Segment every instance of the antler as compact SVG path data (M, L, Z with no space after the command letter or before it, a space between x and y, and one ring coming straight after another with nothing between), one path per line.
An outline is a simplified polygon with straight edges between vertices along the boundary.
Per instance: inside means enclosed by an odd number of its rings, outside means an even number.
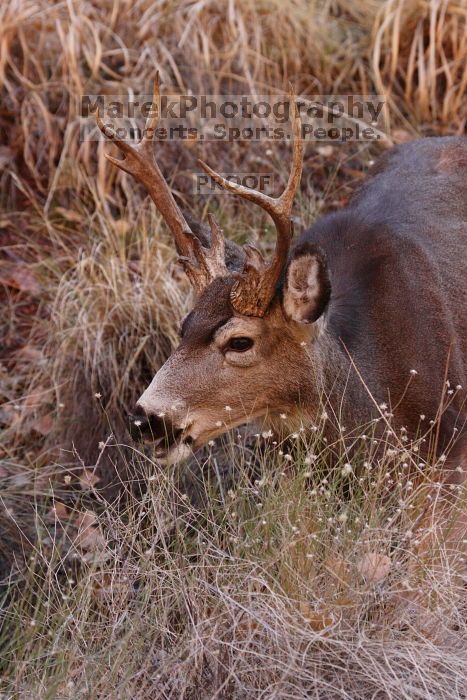
M285 190L278 198L271 197L259 191L251 189L228 180L214 171L204 161L199 161L202 168L221 186L232 193L257 204L269 213L275 224L277 230L276 249L271 263L267 264L259 251L254 246L244 246L246 256L242 273L239 280L234 284L231 294L231 302L234 308L243 315L260 316L264 315L274 295L276 286L286 262L293 233L291 213L294 198L300 182L303 163L303 146L301 136L301 121L293 93L291 99L293 106L293 157L291 170Z
M104 155L110 162L127 173L144 186L172 233L180 259L192 284L199 294L215 277L229 274L224 261L224 244L222 233L213 218L209 217L211 232L211 249L205 248L194 234L179 208L158 166L154 156L153 139L160 115L160 85L159 74L157 71L154 83L153 99L150 113L147 119L142 139L137 145L131 145L119 138L113 130L105 125L97 113L96 121L104 135L115 143L124 156L122 161L107 154Z

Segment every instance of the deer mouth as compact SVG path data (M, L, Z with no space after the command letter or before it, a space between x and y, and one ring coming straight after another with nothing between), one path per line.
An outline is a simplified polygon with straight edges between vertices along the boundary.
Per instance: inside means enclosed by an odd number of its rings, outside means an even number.
M153 446L155 456L157 460L166 466L170 466L178 462L184 461L196 450L202 447L212 440L218 437L227 431L238 426L258 419L264 416L265 412L261 410L253 414L238 416L236 420L232 419L227 426L226 422L219 426L203 427L202 421L198 421L193 418L181 428L173 428L162 437L155 439L146 440Z
M194 442L194 438L188 433L189 426L182 428L176 428L167 433L163 436L156 439L149 439L145 441L153 447L155 459L168 466L185 459L192 453Z

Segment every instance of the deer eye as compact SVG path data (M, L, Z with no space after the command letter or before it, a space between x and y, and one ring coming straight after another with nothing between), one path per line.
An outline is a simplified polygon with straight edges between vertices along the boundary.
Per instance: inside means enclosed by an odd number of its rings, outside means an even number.
M236 352L244 352L252 347L254 342L251 338L245 337L232 337L229 341L225 349Z

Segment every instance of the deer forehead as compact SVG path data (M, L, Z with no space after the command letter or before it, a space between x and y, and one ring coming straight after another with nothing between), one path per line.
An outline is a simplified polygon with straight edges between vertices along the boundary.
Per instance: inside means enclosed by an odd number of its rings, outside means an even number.
M182 344L185 348L205 346L214 343L221 345L233 336L247 336L254 339L266 336L276 339L277 332L284 333L288 324L281 310L280 297L273 300L269 309L263 317L249 316L242 315L233 310L230 301L230 291L236 278L226 277L214 280L210 286L203 292L194 308L183 321L181 332L182 336Z

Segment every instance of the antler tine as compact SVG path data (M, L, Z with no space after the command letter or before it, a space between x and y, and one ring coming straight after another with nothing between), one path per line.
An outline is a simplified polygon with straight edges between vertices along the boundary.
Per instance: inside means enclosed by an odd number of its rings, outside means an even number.
M301 120L294 100L293 135L293 158L291 170L285 190L279 197L275 198L258 191L228 180L216 172L202 160L197 160L206 173L223 188L241 197L257 204L270 214L275 223L284 219L288 225L293 202L300 181L303 162L303 147L301 137Z
M244 277L235 284L232 291L232 303L239 312L248 315L264 315L274 293L275 288L287 259L289 248L293 233L291 218L291 213L294 199L300 182L303 163L303 145L301 135L301 120L292 90L290 96L293 106L293 154L291 170L286 187L281 195L275 198L256 190L251 189L228 180L213 170L203 161L199 161L200 165L221 187L242 198L256 203L270 215L275 224L277 232L276 246L274 256L269 266L250 265L248 270L244 270ZM252 256L248 256L250 263Z
M150 113L146 121L145 130L141 141L135 145L131 145L118 137L114 130L105 125L97 113L96 121L103 134L115 143L124 156L122 161L105 153L106 158L116 166L131 175L145 187L171 231L173 235L177 251L179 255L191 257L196 251L196 239L178 206L155 160L153 149L153 142L154 130L158 123L160 111L160 86L159 73L157 72L154 84L153 99Z

